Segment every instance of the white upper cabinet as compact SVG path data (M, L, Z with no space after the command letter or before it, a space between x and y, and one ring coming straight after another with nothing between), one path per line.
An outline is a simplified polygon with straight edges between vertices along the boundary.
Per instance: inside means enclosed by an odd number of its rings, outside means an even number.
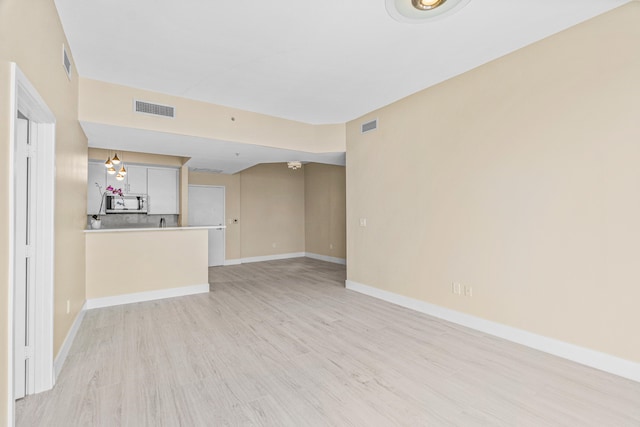
M88 167L87 203L87 215L98 215L101 202L101 194L100 189L96 186L96 182L102 189L104 192L106 185L106 169L103 163L99 163L89 162Z
M118 181L115 174L111 175L107 173L103 162L96 162L90 161L88 165L87 210L88 215L97 215L101 202L101 194L96 184L97 183L101 186L103 193L109 185L117 189L121 188L124 193L137 194L149 194L148 214L179 214L179 170L175 168L161 167L153 167L138 165L125 165L127 172L124 180Z
M178 188L179 178L177 169L167 168L161 168L149 167L147 170L147 193L149 197L148 205L149 207L148 214L179 214L178 195Z
M126 183L127 181L125 192L133 194L147 194L147 167L141 166L132 165L130 166L126 166L127 171L126 178Z

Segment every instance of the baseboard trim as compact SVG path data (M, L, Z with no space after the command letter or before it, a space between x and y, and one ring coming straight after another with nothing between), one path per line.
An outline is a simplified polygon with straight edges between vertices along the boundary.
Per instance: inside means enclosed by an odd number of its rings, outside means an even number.
M78 314L77 314L71 327L58 353L54 359L54 385L62 369L73 343L84 318L87 307L86 301Z
M302 252L297 253L289 253L272 255L262 256L243 258L241 259L241 263L250 263L267 261L287 259L304 257L306 253Z
M451 322L495 336L572 361L635 381L640 382L640 364L611 355L582 347L495 322L491 321L390 292L348 280L345 283L347 289L354 291Z
M225 260L224 264L222 265L227 266L236 265L240 265L242 264L242 260L240 259L233 259L229 260Z
M309 258L320 260L333 263L342 265L346 265L346 259L317 254L313 253L305 252L305 256Z
M197 294L209 292L209 283L205 284L174 288L152 291L120 295L93 299L86 300L86 309L91 309L108 307L126 304L149 301Z

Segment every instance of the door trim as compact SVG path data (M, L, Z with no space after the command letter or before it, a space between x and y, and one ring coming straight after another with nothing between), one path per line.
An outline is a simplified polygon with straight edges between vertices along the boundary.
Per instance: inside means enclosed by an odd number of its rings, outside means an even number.
M10 63L11 81L9 98L11 115L9 123L10 141L9 150L9 243L11 250L9 266L8 337L6 348L8 353L8 380L7 425L14 425L14 404L13 381L14 363L13 357L14 297L14 270L15 218L14 212L15 184L14 173L16 126L16 120L18 109L33 122L33 137L37 139L38 166L35 172L35 190L38 195L35 252L37 259L35 287L35 309L33 321L35 325L34 348L35 379L33 392L38 393L52 388L55 382L53 366L53 336L54 250L55 152L55 117L35 88L15 63Z

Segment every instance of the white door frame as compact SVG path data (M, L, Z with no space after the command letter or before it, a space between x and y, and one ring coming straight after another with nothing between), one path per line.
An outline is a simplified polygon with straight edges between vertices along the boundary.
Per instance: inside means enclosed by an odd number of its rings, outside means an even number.
M37 142L38 163L35 172L34 188L37 193L35 254L37 261L35 283L35 311L31 320L35 326L33 362L35 366L34 388L31 392L36 393L51 389L55 382L53 364L53 327L54 253L55 159L55 117L37 91L15 63L11 63L11 87L9 97L11 115L9 127L10 134L9 161L9 232L10 258L9 263L8 340L6 347L8 354L8 414L7 425L12 426L14 422L14 373L13 346L14 332L14 285L15 203L15 178L14 174L16 123L18 110L30 119L32 136Z

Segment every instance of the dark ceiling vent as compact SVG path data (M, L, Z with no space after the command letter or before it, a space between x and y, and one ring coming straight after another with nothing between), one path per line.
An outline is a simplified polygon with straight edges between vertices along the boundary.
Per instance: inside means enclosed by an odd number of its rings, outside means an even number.
M134 112L160 116L174 118L175 116L175 107L157 104L147 102L138 100L134 100Z
M361 133L366 133L377 129L377 119L374 119L374 120L367 122L361 125Z
M63 43L62 48L62 60L63 66L69 79L71 79L71 62L68 55L65 45Z

